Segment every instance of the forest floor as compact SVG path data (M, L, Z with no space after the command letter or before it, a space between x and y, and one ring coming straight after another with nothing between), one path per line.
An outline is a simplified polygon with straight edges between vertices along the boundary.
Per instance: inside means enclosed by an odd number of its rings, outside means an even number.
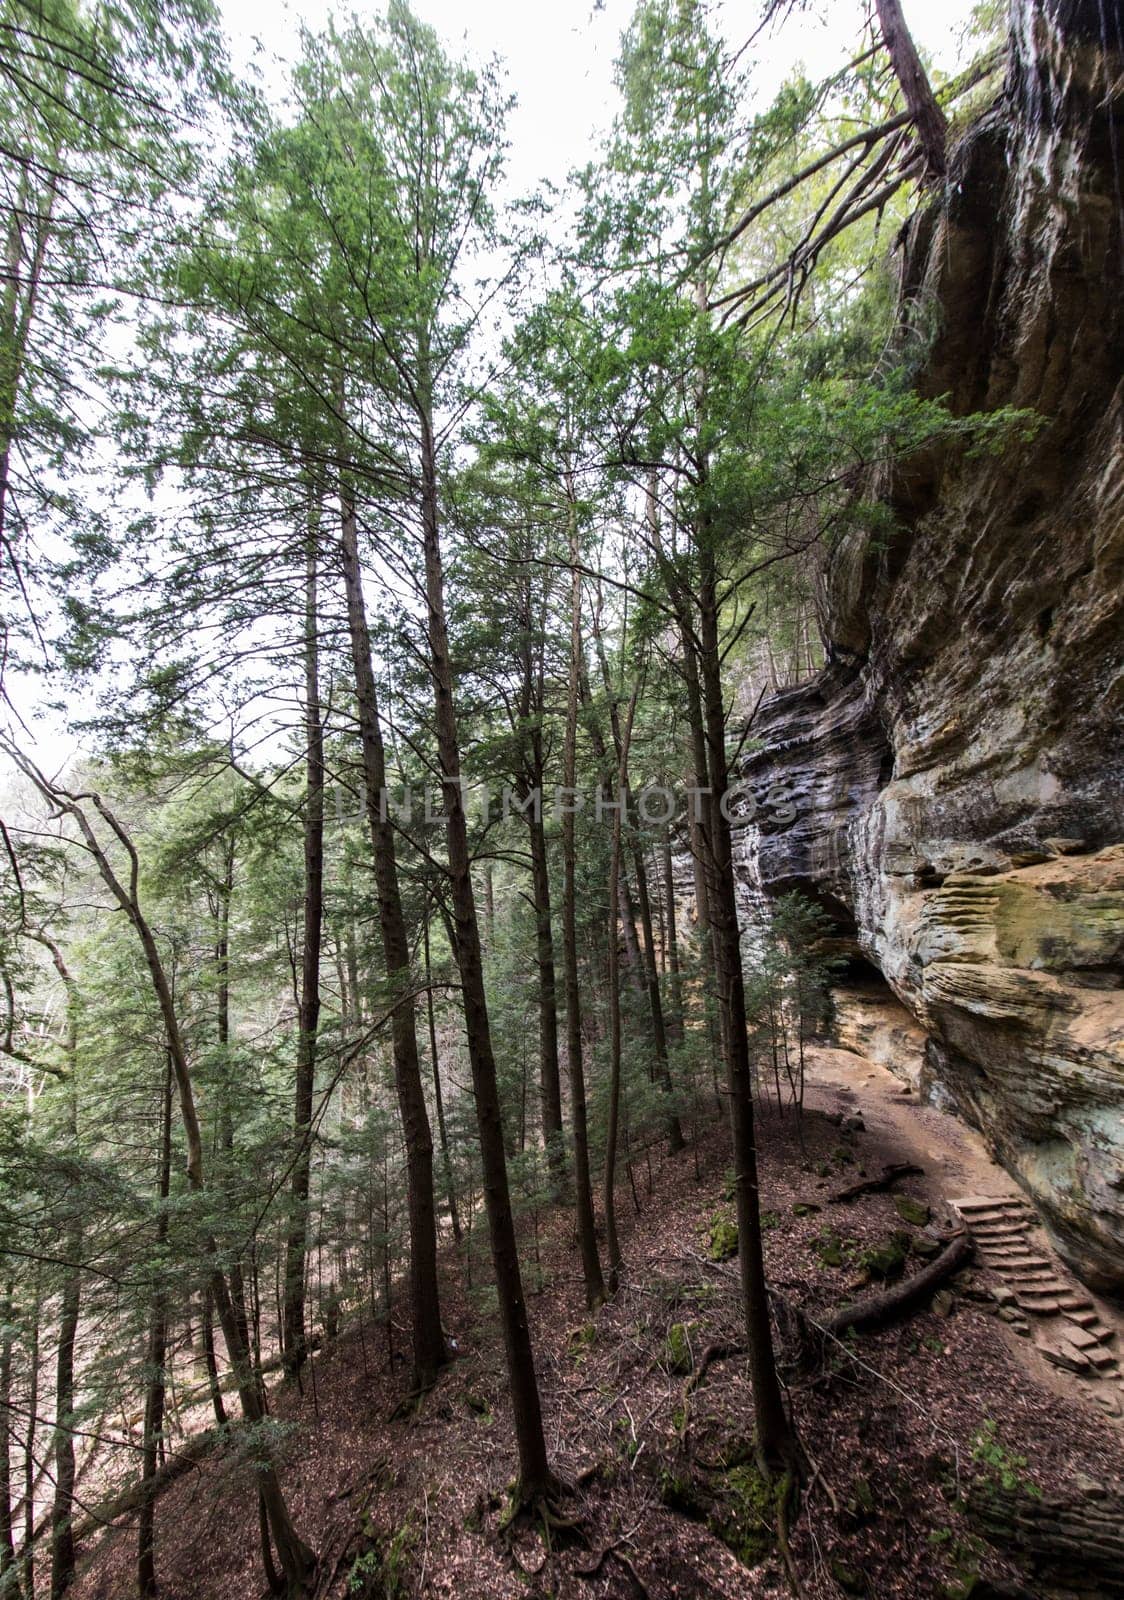
M761 1533L747 1457L753 1407L744 1354L714 1357L713 1346L739 1346L737 1259L716 1259L732 1214L726 1133L715 1121L692 1149L621 1174L619 1200L625 1267L617 1296L592 1319L586 1315L567 1214L548 1215L540 1233L545 1285L530 1301L547 1436L556 1470L577 1487L567 1508L582 1515L581 1537L547 1547L539 1530L506 1541L499 1526L514 1454L498 1326L447 1254L444 1317L458 1354L414 1418L388 1421L405 1381L400 1365L386 1370L384 1331L352 1327L315 1357L315 1388L274 1390L273 1415L287 1426L285 1485L298 1526L322 1556L318 1596L662 1600L787 1594L785 1570ZM806 1596L953 1597L1067 1593L1019 1575L1006 1553L980 1537L970 1486L995 1483L1034 1502L1076 1485L1095 1497L1122 1491L1122 1425L1102 1410L1109 1387L1057 1373L998 1314L995 1276L977 1260L933 1306L877 1333L823 1348L814 1362L786 1369L787 1391L812 1470L791 1551ZM910 1099L883 1069L833 1050L814 1053L803 1127L763 1106L759 1126L767 1265L774 1290L814 1318L861 1294L864 1256L911 1241L907 1272L937 1234L958 1224L949 1202L960 1194L1011 1194L1013 1184L960 1124ZM166 1600L241 1600L264 1592L251 1459L233 1443L166 1490L156 1506L157 1570ZM78 1600L120 1600L134 1592L135 1525L113 1527L85 1549ZM829 1202L832 1192L895 1161L916 1161L925 1172L843 1205ZM702 1382L687 1376L711 1352Z

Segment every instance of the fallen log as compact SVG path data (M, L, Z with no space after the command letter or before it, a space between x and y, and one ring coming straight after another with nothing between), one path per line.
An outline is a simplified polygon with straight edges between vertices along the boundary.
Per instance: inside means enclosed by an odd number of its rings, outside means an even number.
M101 1505L90 1510L87 1515L73 1521L73 1534L76 1541L131 1514L138 1512L147 1501L156 1497L199 1463L221 1439L229 1437L228 1433L213 1429L192 1437L178 1450L149 1479L137 1479Z
M1088 1488L1070 1488L1051 1494L1034 1493L1025 1483L1004 1484L993 1479L977 1479L968 1486L963 1502L968 1520L990 1543L1015 1553L1030 1562L1036 1574L1052 1584L1103 1597L1124 1595L1124 1498L1110 1486L1090 1482Z
M828 1202L832 1204L848 1202L865 1194L885 1191L891 1188L898 1180L908 1176L923 1176L923 1169L912 1163L894 1163L886 1166L880 1176L875 1178L866 1178L828 1196Z
M867 1296L842 1308L823 1324L824 1331L837 1339L850 1330L866 1331L884 1326L927 1300L934 1290L968 1261L974 1252L973 1242L967 1231L953 1235L940 1254L918 1272L887 1289Z

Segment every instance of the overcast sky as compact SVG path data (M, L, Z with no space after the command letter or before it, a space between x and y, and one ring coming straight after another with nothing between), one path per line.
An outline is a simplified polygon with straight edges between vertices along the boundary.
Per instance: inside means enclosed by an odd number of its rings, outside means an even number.
M496 54L504 59L518 104L509 124L511 178L520 190L544 178L558 183L596 153L598 132L607 128L614 112L613 64L620 38L635 4L630 0L464 0L413 0L415 12L435 27L445 44L478 60ZM755 96L765 105L796 62L803 62L811 78L822 77L852 54L870 6L861 0L812 0L807 9L757 40L748 53ZM311 0L221 0L234 60L241 67L255 60L267 83L282 88L286 75L278 60L293 59L300 22L317 29L332 9L341 17L374 15L382 7L346 4L331 8ZM905 17L920 47L943 69L952 70L958 58L960 37L975 0L904 0ZM745 44L763 10L763 0L726 0L715 9L727 39L737 48Z

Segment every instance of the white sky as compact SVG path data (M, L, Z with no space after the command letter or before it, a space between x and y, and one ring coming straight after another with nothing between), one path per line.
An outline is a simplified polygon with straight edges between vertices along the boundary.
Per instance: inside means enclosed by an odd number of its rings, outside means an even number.
M518 104L509 124L509 171L517 191L545 178L558 184L596 153L599 131L608 129L614 110L613 61L635 4L630 0L474 0L412 0L415 13L435 28L451 53L463 52L477 60L496 54L504 59ZM766 105L792 67L800 61L815 80L851 56L870 7L866 0L813 0L806 10L760 38L746 55L759 104ZM268 85L282 86L286 75L277 62L294 58L299 24L318 29L333 11L340 17L375 15L383 8L343 3L335 7L304 0L278 5L275 0L222 0L221 7L236 66L256 61ZM904 0L903 11L920 49L945 71L954 69L958 55L958 40L976 0ZM735 49L746 43L764 9L764 0L719 0L715 18Z

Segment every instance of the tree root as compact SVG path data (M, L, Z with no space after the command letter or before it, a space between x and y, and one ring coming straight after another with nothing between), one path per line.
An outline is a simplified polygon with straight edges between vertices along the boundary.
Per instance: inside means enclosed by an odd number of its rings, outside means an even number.
M717 1362L745 1352L744 1346L723 1341L714 1341L706 1347L696 1368L683 1383L680 1398L681 1421L677 1431L680 1444L685 1445L690 1422L690 1397L696 1388L702 1384L711 1365Z
M567 1491L567 1486L555 1479L550 1485L525 1492L517 1485L510 1491L508 1503L500 1518L498 1532L519 1566L523 1565L514 1553L514 1541L519 1532L537 1527L541 1533L549 1557L556 1543L573 1543L588 1547L583 1531L586 1519L580 1515L567 1515L562 1508L559 1500Z
M387 1423L417 1417L425 1400L437 1384L437 1373L433 1377L416 1382L412 1388L398 1400L387 1415Z
M775 1529L777 1544L795 1600L803 1600L803 1590L792 1554L789 1539L789 1518L790 1508L795 1514L799 1508L799 1479L793 1471L789 1470L784 1475L777 1488Z
M648 1600L649 1592L632 1561L623 1551L622 1546L625 1541L621 1540L603 1547L596 1559L591 1565L585 1567L577 1566L573 1569L575 1575L588 1580L594 1578L608 1559L616 1560L628 1574L641 1596Z

